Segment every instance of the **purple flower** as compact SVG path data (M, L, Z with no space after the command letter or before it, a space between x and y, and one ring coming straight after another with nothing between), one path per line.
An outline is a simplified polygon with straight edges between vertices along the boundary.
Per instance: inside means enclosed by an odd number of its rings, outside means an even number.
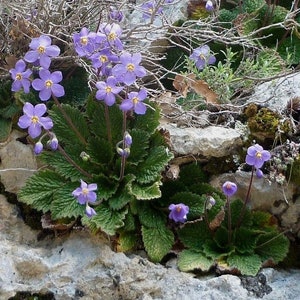
M165 4L169 4L174 2L174 0L165 0L164 4L165 2Z
M47 130L51 129L53 127L53 123L50 117L43 117L47 110L47 108L45 104L38 104L35 106L28 102L26 102L23 107L23 111L24 113L25 114L20 117L18 122L18 126L23 129L28 128L28 132L31 137L34 138L38 137L41 133L42 127Z
M169 215L169 219L171 219L175 221L175 222L179 222L184 223L187 219L187 215L189 212L189 207L181 203L177 204L171 204L169 207L170 212Z
M80 57L86 56L90 56L98 47L106 41L106 36L103 34L98 34L94 32L90 32L86 27L83 27L79 33L77 33L73 34L73 41L75 49L75 50Z
M121 22L123 20L124 16L122 12L112 7L111 6L109 16L112 21Z
M122 157L123 157L127 158L130 154L130 148L126 147L128 148L123 149L119 147L117 147L116 150L118 154Z
M246 163L251 166L253 166L257 169L259 169L263 166L264 162L269 160L271 157L271 155L269 151L263 149L263 147L258 144L253 145L255 146L250 146L247 151L246 159Z
M81 204L85 204L89 202L95 202L97 198L97 196L95 192L93 191L97 190L97 184L93 183L92 184L88 184L82 180L81 181L81 186L75 189L72 193L73 196L77 198L77 201Z
M217 61L216 60L215 56L210 54L210 49L208 45L204 45L195 49L194 50L192 54L191 54L189 58L195 62L197 68L200 70L204 69L207 66L205 65L213 64Z
M132 138L130 134L126 131L124 135L124 139L125 147L130 147L132 143Z
M122 32L121 26L115 23L110 24L106 23L103 23L100 27L99 29L100 33L104 33L107 38L108 45L114 47L119 50L121 50L123 49L123 45L120 39Z
M39 60L39 65L45 69L48 69L50 65L51 61L51 57L56 57L60 54L60 50L58 46L54 45L51 45L51 39L48 35L43 35L38 38L33 38L29 46L31 50L30 50L25 54L24 59L26 61L30 63L33 63Z
M116 78L112 76L111 76L109 77L108 77L106 82L102 81L96 83L97 90L96 95L96 99L100 100L104 100L104 101L108 106L112 106L115 102L115 95L119 93L123 88L124 87L118 87L116 86L117 82Z
M131 55L130 53L126 52L120 56L120 60L121 64L118 64L112 68L112 73L118 80L124 82L126 85L130 85L135 82L136 78L138 77L142 77L146 75L146 71L144 67L138 65L140 63L142 58L140 53L135 53Z
M40 91L39 94L39 98L43 101L48 101L52 94L57 97L59 97L64 96L65 92L63 87L59 84L58 84L62 79L62 75L61 71L56 71L52 73L48 70L43 69L39 71L39 73L40 78L33 80L32 85L32 86L35 90Z
M143 11L142 19L147 19L151 18L154 13L156 16L162 13L162 9L163 10L161 6L157 7L158 6L156 2L154 1L149 1L145 3L141 6L141 7Z
M146 110L146 105L142 102L147 96L147 91L144 89L140 90L142 91L136 92L130 92L128 95L128 99L123 100L123 101L120 105L120 109L124 111L128 111L129 110L134 109L135 113L140 114L145 114Z
M87 204L86 205L86 213L87 217L91 218L93 216L97 214L95 210Z
M41 153L43 149L43 143L42 145L41 141L38 141L34 146L34 153L37 155Z
M214 7L212 1L209 0L206 2L205 9L210 12L211 11L213 11Z
M52 150L57 150L58 146L58 140L56 136L55 136L49 141L49 145Z
M260 170L262 169L256 169L256 174L257 178L261 179L262 177L263 179L263 175L264 175L262 171Z
M32 71L28 69L26 71L26 66L25 62L21 59L17 61L17 62L14 69L12 69L9 71L14 82L12 84L12 88L11 90L15 92L20 90L23 87L25 93L29 93L30 84L30 80L29 77L31 76L32 72Z
M235 183L228 181L227 181L223 184L222 189L223 193L228 197L230 197L234 195L236 193L237 189L237 185Z
M104 68L111 62L117 62L118 60L118 56L114 54L107 48L105 49L104 49L99 52L95 53L88 58L92 61L93 68Z

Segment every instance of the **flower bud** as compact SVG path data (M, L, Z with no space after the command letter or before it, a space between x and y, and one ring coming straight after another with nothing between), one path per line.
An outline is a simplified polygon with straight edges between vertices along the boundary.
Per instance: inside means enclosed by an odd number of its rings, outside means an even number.
M55 135L49 142L49 145L52 150L57 150L58 146L58 140Z
M35 144L34 149L34 153L37 155L41 153L43 149L43 145L41 141L39 141Z
M126 147L130 147L132 143L132 138L130 134L126 131L124 135L124 139L125 145Z

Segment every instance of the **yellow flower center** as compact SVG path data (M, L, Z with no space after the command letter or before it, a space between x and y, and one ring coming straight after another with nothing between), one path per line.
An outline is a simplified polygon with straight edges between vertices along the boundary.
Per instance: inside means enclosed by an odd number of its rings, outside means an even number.
M89 192L89 190L87 188L83 188L82 191L82 193L85 197Z
M200 59L205 60L206 59L204 55L202 54L200 54L199 57Z
M262 158L262 153L258 151L256 154L256 157L260 159Z
M130 63L128 64L127 65L127 70L131 72L134 71L135 67L134 64Z
M88 38L85 36L80 38L80 43L85 46L86 45L88 44Z
M138 97L134 97L132 100L133 103L136 104L140 101L139 100Z
M31 122L34 124L38 123L39 121L39 117L37 116L32 116L31 118Z
M118 37L117 36L115 32L111 32L110 34L109 32L108 39L109 40L114 40Z
M109 86L108 85L105 89L106 93L111 93L112 92L112 88Z
M182 207L181 206L177 206L176 209L177 212L179 213L181 211Z
M22 80L22 74L21 73L17 73L16 76L16 80Z
M45 49L46 51L45 47L40 45L37 49L40 54L41 54L45 53Z
M46 88L51 88L51 87L53 84L54 83L50 80L46 80L45 83Z
M103 55L101 55L99 59L102 63L104 63L108 61L108 60L107 56Z

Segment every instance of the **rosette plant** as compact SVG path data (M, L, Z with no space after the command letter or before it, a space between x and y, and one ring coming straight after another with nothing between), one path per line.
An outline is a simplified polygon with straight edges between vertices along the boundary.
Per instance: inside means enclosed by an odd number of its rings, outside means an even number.
M119 251L125 251L142 242L150 257L155 261L159 261L173 247L174 235L168 227L168 206L157 211L153 205L154 199L161 198L162 172L172 157L161 134L157 130L159 123L159 109L148 98L146 88L139 88L139 79L148 73L140 64L142 58L140 54L130 54L121 47L121 29L118 24L101 24L98 32L89 32L84 35L74 34L74 47L80 58L91 64L95 72L89 75L94 79L90 95L80 105L61 103L58 97L69 98L63 87L63 82L58 69L52 73L44 69L35 75L42 78L30 79L32 88L36 90L39 97L37 107L43 106L43 112L38 114L32 109L29 114L26 108L19 122L24 130L30 129L28 139L30 143L35 144L35 152L44 165L27 182L18 195L18 199L43 213L51 216L52 223L67 222L71 224L79 223L95 232L101 231L116 238ZM105 64L95 63L95 57L103 58L103 53L112 53L105 57ZM51 128L43 123L42 114L52 124ZM25 107L33 107L32 103L26 102ZM59 74L59 78L54 78L51 74ZM115 73L120 67L124 72ZM47 48L51 46L47 37ZM118 40L112 40L118 33ZM24 124L24 118L29 120Z

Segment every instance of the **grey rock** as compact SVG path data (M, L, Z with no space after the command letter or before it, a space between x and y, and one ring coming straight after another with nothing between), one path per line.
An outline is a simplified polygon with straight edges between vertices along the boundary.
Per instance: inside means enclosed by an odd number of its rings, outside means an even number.
M207 158L216 157L223 157L232 154L237 148L242 146L242 141L240 133L234 129L216 126L210 126L203 128L194 128L190 127L182 128L176 126L176 124L165 124L160 127L169 132L171 145L172 150L178 155L201 155Z

